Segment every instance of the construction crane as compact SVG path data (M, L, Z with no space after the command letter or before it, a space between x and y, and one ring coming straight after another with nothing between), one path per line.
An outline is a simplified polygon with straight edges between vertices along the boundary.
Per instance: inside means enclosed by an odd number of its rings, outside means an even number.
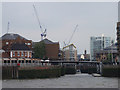
M47 34L46 35L47 30L46 28L43 32L43 29L40 23L40 22L36 8L34 4L33 5L33 6L37 20L38 20L39 27L42 33L41 34L41 40L43 40L43 38L46 38Z
M64 40L63 43L64 44L63 47L67 45L66 44Z
M69 40L68 45L69 45L72 39L74 34L77 29L78 25L77 24Z

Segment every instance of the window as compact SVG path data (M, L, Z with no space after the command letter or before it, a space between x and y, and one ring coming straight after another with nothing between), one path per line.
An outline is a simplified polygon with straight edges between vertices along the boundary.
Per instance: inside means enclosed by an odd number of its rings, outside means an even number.
M22 63L24 63L24 60L22 60Z
M15 63L17 63L17 60L15 60Z
M13 56L15 56L15 52L13 52Z
M29 52L29 56L31 57L31 52Z
M31 60L29 60L29 63L31 63Z
M25 56L27 56L27 52L25 52Z
M28 60L26 60L26 63L28 63Z
M8 43L10 42L6 42L6 45L10 44Z
M14 63L14 60L12 60L12 63Z
M8 60L8 63L10 63L10 60Z
M31 43L28 43L28 45L31 45Z
M21 52L21 56L24 56L23 52Z
M34 63L35 63L34 59L33 62Z
M6 63L6 60L4 60L4 63Z

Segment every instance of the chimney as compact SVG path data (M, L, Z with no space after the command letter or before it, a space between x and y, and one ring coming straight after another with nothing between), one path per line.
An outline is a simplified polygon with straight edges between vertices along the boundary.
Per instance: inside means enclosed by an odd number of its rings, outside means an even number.
M87 53L86 49L84 52L85 56Z

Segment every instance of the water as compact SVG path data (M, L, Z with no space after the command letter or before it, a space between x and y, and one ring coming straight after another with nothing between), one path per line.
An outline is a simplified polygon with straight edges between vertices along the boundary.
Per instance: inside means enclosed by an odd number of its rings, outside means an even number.
M118 80L117 78L113 78L99 77L93 77L92 75L86 74L76 74L74 75L66 75L59 78L45 79L38 79L22 80L3 80L2 85L3 88L118 88Z

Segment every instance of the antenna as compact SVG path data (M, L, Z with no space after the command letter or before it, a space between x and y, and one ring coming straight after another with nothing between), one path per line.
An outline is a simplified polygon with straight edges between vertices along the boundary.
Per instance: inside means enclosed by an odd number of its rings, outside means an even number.
M9 31L9 25L10 23L8 21L7 30L7 34Z

